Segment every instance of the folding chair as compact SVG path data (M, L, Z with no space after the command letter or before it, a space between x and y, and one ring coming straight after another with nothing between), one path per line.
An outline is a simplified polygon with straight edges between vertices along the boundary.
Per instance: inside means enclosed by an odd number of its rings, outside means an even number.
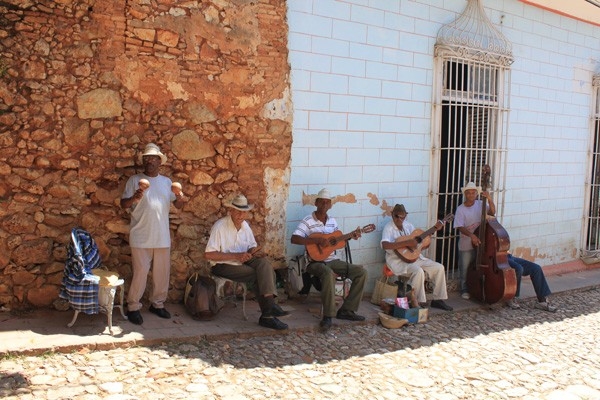
M124 280L119 278L117 274L101 269L101 258L96 243L88 231L78 227L71 229L71 240L68 246L61 291L59 297L66 300L75 311L71 322L66 325L72 328L80 312L88 314L96 314L101 312L106 313L109 331L112 335L112 314L114 306L119 308L124 319L127 319L123 311ZM120 289L119 305L115 306L114 300L117 289Z
M312 275L306 271L306 269L310 262L306 260L302 263L300 261L301 257L307 257L304 255L302 256L298 256L291 260L298 263L298 267L301 268L301 274L303 282L303 288L297 293L301 295L305 295L309 293L312 286L314 286L317 291L321 291L321 283L318 277ZM346 298L348 291L348 273L338 275L336 273L336 282L342 282L342 290L339 297ZM352 264L352 259L350 247L348 241L345 242L345 254L347 264Z

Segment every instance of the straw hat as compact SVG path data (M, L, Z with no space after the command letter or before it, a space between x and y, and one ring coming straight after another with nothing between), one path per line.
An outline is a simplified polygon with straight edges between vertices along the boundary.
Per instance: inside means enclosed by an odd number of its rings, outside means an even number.
M250 204L248 204L248 201L246 197L242 194L237 194L230 203L225 204L226 207L232 208L236 209L240 211L249 211L253 209L254 205Z
M325 188L324 188L320 190L316 198L319 199L331 200L332 198L332 197L329 191Z
M476 186L474 182L469 182L466 186L461 189L463 194L464 194L466 190L477 190L479 196L480 195L482 190L480 186Z
M92 274L97 276L100 278L99 285L102 286L116 286L120 278L117 272L110 271L98 268L92 269Z
M406 319L400 319L386 314L382 312L378 313L380 320L381 324L385 327L389 329L396 329L408 324L409 321Z
M153 155L158 156L161 158L161 164L163 164L167 161L167 157L161 152L159 147L155 144L154 143L150 143L146 145L146 146L143 153L139 156L139 160L141 164L144 155L145 156L149 156Z

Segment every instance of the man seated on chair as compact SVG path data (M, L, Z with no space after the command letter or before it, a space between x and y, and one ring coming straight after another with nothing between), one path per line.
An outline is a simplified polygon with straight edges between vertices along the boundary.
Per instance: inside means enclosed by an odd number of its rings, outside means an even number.
M396 204L392 211L392 220L384 228L382 234L381 245L386 253L386 262L389 268L397 275L409 274L410 276L408 283L414 288L417 299L420 304L426 303L425 282L425 272L433 284L433 299L431 303L431 307L438 308L448 311L452 311L454 309L443 301L448 298L447 293L445 273L443 265L427 258L420 254L414 262L410 263L403 260L398 254L401 249L408 248L415 249L419 246L416 240L410 236L416 228L410 222L406 221L407 212L403 204ZM438 230L444 226L439 220L435 227ZM406 240L396 240L402 237L406 237Z
M339 319L344 319L354 321L364 321L364 317L356 314L361 301L367 276L366 272L362 266L348 263L340 260L334 250L324 261L314 261L309 258L309 263L307 267L307 272L318 277L321 283L321 298L323 306L323 316L319 326L324 330L328 330L332 324L332 319L334 315ZM291 243L304 246L312 244L321 247L327 247L327 239L323 237L311 237L312 233L329 234L339 230L336 220L326 213L332 208L332 199L328 190L322 189L318 194L315 202L316 210L301 221L291 237ZM349 292L341 307L336 314L335 293L336 274L352 281ZM356 239L361 236L358 229L352 238Z
M254 284L261 315L259 319L259 325L276 330L285 330L289 326L276 318L290 314L286 311L275 303L276 292L275 279L275 272L269 260L265 257L259 257L255 255L259 249L250 226L245 220L248 211L252 210L253 205L248 204L247 198L243 194L239 194L230 202L225 205L230 209L228 215L216 221L211 230L210 235L205 251L205 256L212 266L212 274L237 282L252 283Z

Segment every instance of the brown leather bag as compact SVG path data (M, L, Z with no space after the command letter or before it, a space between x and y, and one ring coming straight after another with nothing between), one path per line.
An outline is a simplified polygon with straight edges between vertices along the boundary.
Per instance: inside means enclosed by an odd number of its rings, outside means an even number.
M214 280L207 276L203 276L198 273L194 273L187 281L184 297L184 304L186 309L195 320L210 320L214 318L223 306L222 302L218 297L216 291L216 284Z

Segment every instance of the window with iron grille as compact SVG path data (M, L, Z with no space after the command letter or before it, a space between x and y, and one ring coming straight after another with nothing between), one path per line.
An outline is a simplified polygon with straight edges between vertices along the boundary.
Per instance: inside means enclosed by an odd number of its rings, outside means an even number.
M453 212L463 201L461 188L471 181L482 187L482 169L486 164L492 168L491 186L486 189L493 194L498 211L502 208L504 193L504 177L506 146L506 134L505 129L508 122L508 69L504 66L469 58L454 57L446 55L436 60L436 66L440 70L433 108L434 128L433 137L435 174L432 178L431 195L431 202L437 212L436 219ZM456 246L457 234L450 223L437 235L434 251L436 260L446 266L448 278L458 279Z
M438 33L434 50L434 69L432 115L432 163L429 193L430 220L435 220L448 213L453 213L463 200L461 188L470 182L482 187L482 170L487 164L491 169L490 185L487 189L492 195L496 205L497 218L501 221L504 201L507 131L509 110L510 66L513 62L512 45L488 18L481 0L467 0L467 5L462 13L453 21L441 27ZM457 235L451 224L447 224L430 249L429 256L445 266L449 280L458 278L457 263Z
M585 218L585 228L586 236L584 241L585 245L581 255L583 258L600 259L600 76L595 76L593 82L593 95L592 100L594 105L592 119L592 146L589 159L591 164L590 173L587 190L587 214Z

